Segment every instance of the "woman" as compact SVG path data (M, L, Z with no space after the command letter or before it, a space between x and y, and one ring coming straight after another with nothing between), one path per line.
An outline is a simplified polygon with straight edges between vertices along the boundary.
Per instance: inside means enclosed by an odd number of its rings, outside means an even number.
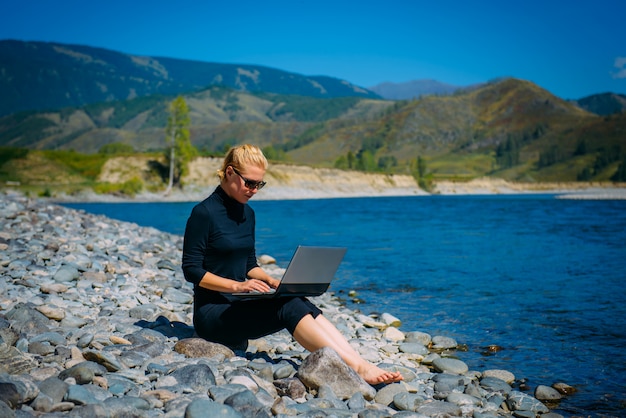
M194 207L186 225L182 265L186 280L194 284L194 324L197 334L207 340L223 344L234 349L247 347L248 339L255 339L285 329L306 349L312 352L324 347L331 347L369 384L389 383L402 380L400 373L386 371L364 360L349 344L336 327L323 316L321 310L306 298L297 297L251 300L239 300L230 294L237 292L267 291L278 286L279 282L258 266L255 249L255 213L246 203L266 184L263 179L268 163L260 149L251 145L243 145L231 149L226 156L218 173L220 184L208 198Z

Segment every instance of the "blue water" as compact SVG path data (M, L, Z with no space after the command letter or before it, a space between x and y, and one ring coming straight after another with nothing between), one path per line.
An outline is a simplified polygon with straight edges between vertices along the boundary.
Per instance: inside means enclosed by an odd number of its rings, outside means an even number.
M595 201L561 200L549 195L502 196L453 196L366 198L250 202L257 215L257 253L274 255L280 265L286 266L297 244L347 246L348 251L331 289L346 300L348 306L365 312L389 312L402 320L401 330L448 336L468 346L468 351L457 354L474 370L506 369L534 389L537 385L564 382L577 388L578 392L564 400L556 411L564 415L607 416L626 416L626 292L624 282L626 274L626 201ZM93 204L66 205L182 235L188 214L195 203ZM348 290L356 290L364 303L355 305L347 296ZM484 348L492 343L504 348L494 355L486 355Z

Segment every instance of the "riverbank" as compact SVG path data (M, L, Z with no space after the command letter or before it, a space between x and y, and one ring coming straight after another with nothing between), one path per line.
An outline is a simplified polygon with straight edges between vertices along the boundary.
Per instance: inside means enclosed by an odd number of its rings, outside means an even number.
M314 299L362 356L386 369L401 371L405 382L374 388L364 383L327 349L309 355L285 332L250 342L247 352L237 352L193 338L191 290L179 268L183 237L58 206L47 201L12 195L0 195L0 272L5 279L0 284L0 383L0 400L0 415L39 416L139 416L192 417L207 416L208 410L228 416L303 416L374 417L462 416L493 417L505 415L534 416L549 414L548 400L555 401L570 390L567 385L552 381L530 388L507 370L474 370L455 355L464 345L445 336L430 336L426 330L405 330L392 313L371 314L347 309L330 293ZM263 267L278 277L284 270L265 255Z
M402 183L372 185L368 183L330 182L310 182L299 185L291 183L271 183L255 195L254 200L288 200L399 196L422 196L439 195L443 196L464 195L540 194L552 194L561 199L594 200L626 200L626 184L586 183L515 183L497 179L477 179L467 182L442 181L434 183L433 190L429 193L403 179ZM70 194L54 193L47 199L53 202L101 202L105 203L126 202L198 202L207 197L217 185L217 181L201 186L193 184L180 189L176 188L170 193L143 191L133 196L118 194L99 194L92 191L83 191ZM15 194L22 194L16 190L6 189L4 193Z

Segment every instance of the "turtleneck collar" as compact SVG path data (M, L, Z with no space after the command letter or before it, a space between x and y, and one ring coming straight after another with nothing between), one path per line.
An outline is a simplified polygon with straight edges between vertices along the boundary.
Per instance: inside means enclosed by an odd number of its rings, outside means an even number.
M246 218L245 217L245 204L241 203L234 199L230 197L222 187L218 185L215 192L222 200L227 211L228 217L238 222L244 222Z

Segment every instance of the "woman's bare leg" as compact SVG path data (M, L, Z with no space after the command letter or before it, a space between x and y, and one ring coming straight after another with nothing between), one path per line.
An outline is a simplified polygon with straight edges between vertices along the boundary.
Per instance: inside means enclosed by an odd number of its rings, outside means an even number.
M371 384L390 383L402 380L401 374L397 372L392 372L386 371L370 363L361 357L352 347L335 326L322 315L315 318L310 315L306 315L297 325L293 335L296 340L306 349L312 352L324 347L329 347L334 349L346 363L358 373L366 382Z

